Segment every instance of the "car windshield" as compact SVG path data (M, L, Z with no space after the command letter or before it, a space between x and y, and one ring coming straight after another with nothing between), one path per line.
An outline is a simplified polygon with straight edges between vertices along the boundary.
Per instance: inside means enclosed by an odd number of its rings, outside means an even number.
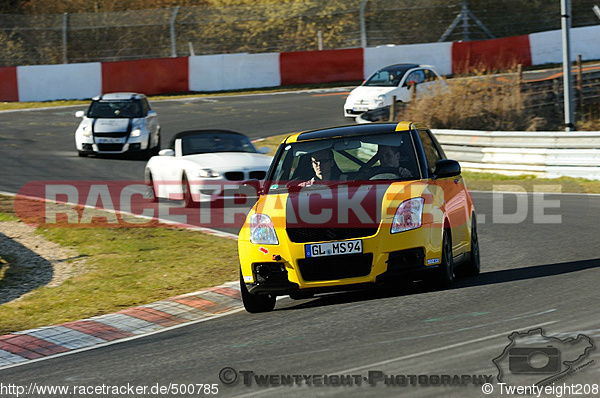
M125 101L93 101L89 107L87 117L92 118L139 118L144 117L141 104L139 101L134 101L129 100Z
M370 86L385 87L398 86L402 78L406 72L406 69L383 69L374 73L362 86Z
M321 168L327 168L331 171L325 179L330 183L370 180L389 180L394 181L420 179L420 172L414 146L409 132L395 132L391 133L345 137L299 142L290 144L286 144L276 161L272 173L269 192L275 192L295 184L301 184L315 179Z
M257 153L256 149L249 139L245 136L237 134L223 133L205 133L201 134L185 136L181 138L182 155L189 155L219 152L238 152Z

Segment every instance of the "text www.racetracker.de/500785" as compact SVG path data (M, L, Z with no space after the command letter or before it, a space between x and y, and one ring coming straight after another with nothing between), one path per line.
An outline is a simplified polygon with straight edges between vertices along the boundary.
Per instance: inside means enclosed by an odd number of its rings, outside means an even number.
M18 397L27 396L62 395L68 396L93 395L119 396L159 395L183 395L187 396L194 395L216 395L219 391L219 385L215 384L187 383L188 384L171 383L167 385L161 385L157 383L152 385L138 385L128 384L119 386L102 384L103 385L89 386L78 385L70 386L46 386L33 383L26 385L8 384L0 383L0 396Z

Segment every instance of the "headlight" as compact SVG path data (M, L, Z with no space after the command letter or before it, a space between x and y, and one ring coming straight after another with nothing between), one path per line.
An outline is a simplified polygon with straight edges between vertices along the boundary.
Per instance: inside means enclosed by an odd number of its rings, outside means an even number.
M384 105L385 104L386 96L384 95L379 95L375 100L375 104L380 107Z
M396 211L392 222L391 229L392 234L406 231L418 228L422 225L422 216L424 204L424 198L412 198L401 203L398 207Z
M137 128L132 131L130 136L133 137L139 137L141 134L141 129Z
M92 134L92 130L90 125L86 125L82 127L82 133L84 137L88 137Z
M209 168L203 168L205 169L200 169L198 173L198 177L203 178L216 178L220 176L221 175L217 172L216 172Z
M265 214L252 214L250 218L250 242L258 244L268 244L277 245L278 243L278 239L274 227L273 223L269 216Z

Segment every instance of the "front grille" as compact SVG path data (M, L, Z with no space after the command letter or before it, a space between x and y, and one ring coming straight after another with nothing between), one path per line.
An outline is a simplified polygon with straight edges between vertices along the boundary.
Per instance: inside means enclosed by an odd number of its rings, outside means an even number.
M298 264L302 277L306 281L311 281L334 280L366 276L371 272L373 256L373 253L358 254L335 256L328 256L313 258L298 259Z
M225 173L225 177L227 180L234 181L240 181L244 180L244 173L242 172L227 172Z
M266 174L266 172L264 171L251 171L249 174L250 179L253 179L262 180L265 178Z
M119 152L122 151L123 147L123 144L98 144L98 147L99 151L115 152Z
M376 234L378 228L292 228L288 227L286 230L291 241L297 243L341 240L358 238L370 236Z
M118 138L127 137L129 133L125 132L94 132L94 136L98 137L102 137L104 138L108 137L113 138Z

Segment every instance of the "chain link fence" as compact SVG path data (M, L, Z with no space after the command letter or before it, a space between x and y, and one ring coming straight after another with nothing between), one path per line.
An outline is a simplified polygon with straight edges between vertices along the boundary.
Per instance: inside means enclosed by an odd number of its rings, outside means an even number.
M481 0L468 2L464 0L424 0L417 2L410 0L300 0L245 6L203 6L133 11L52 15L0 15L0 66L93 62L248 52L255 53L350 48L391 44L423 43L440 41L475 40L526 34L560 28L560 2L539 0ZM596 25L600 21L593 11L596 0L581 0L573 3L573 27Z

